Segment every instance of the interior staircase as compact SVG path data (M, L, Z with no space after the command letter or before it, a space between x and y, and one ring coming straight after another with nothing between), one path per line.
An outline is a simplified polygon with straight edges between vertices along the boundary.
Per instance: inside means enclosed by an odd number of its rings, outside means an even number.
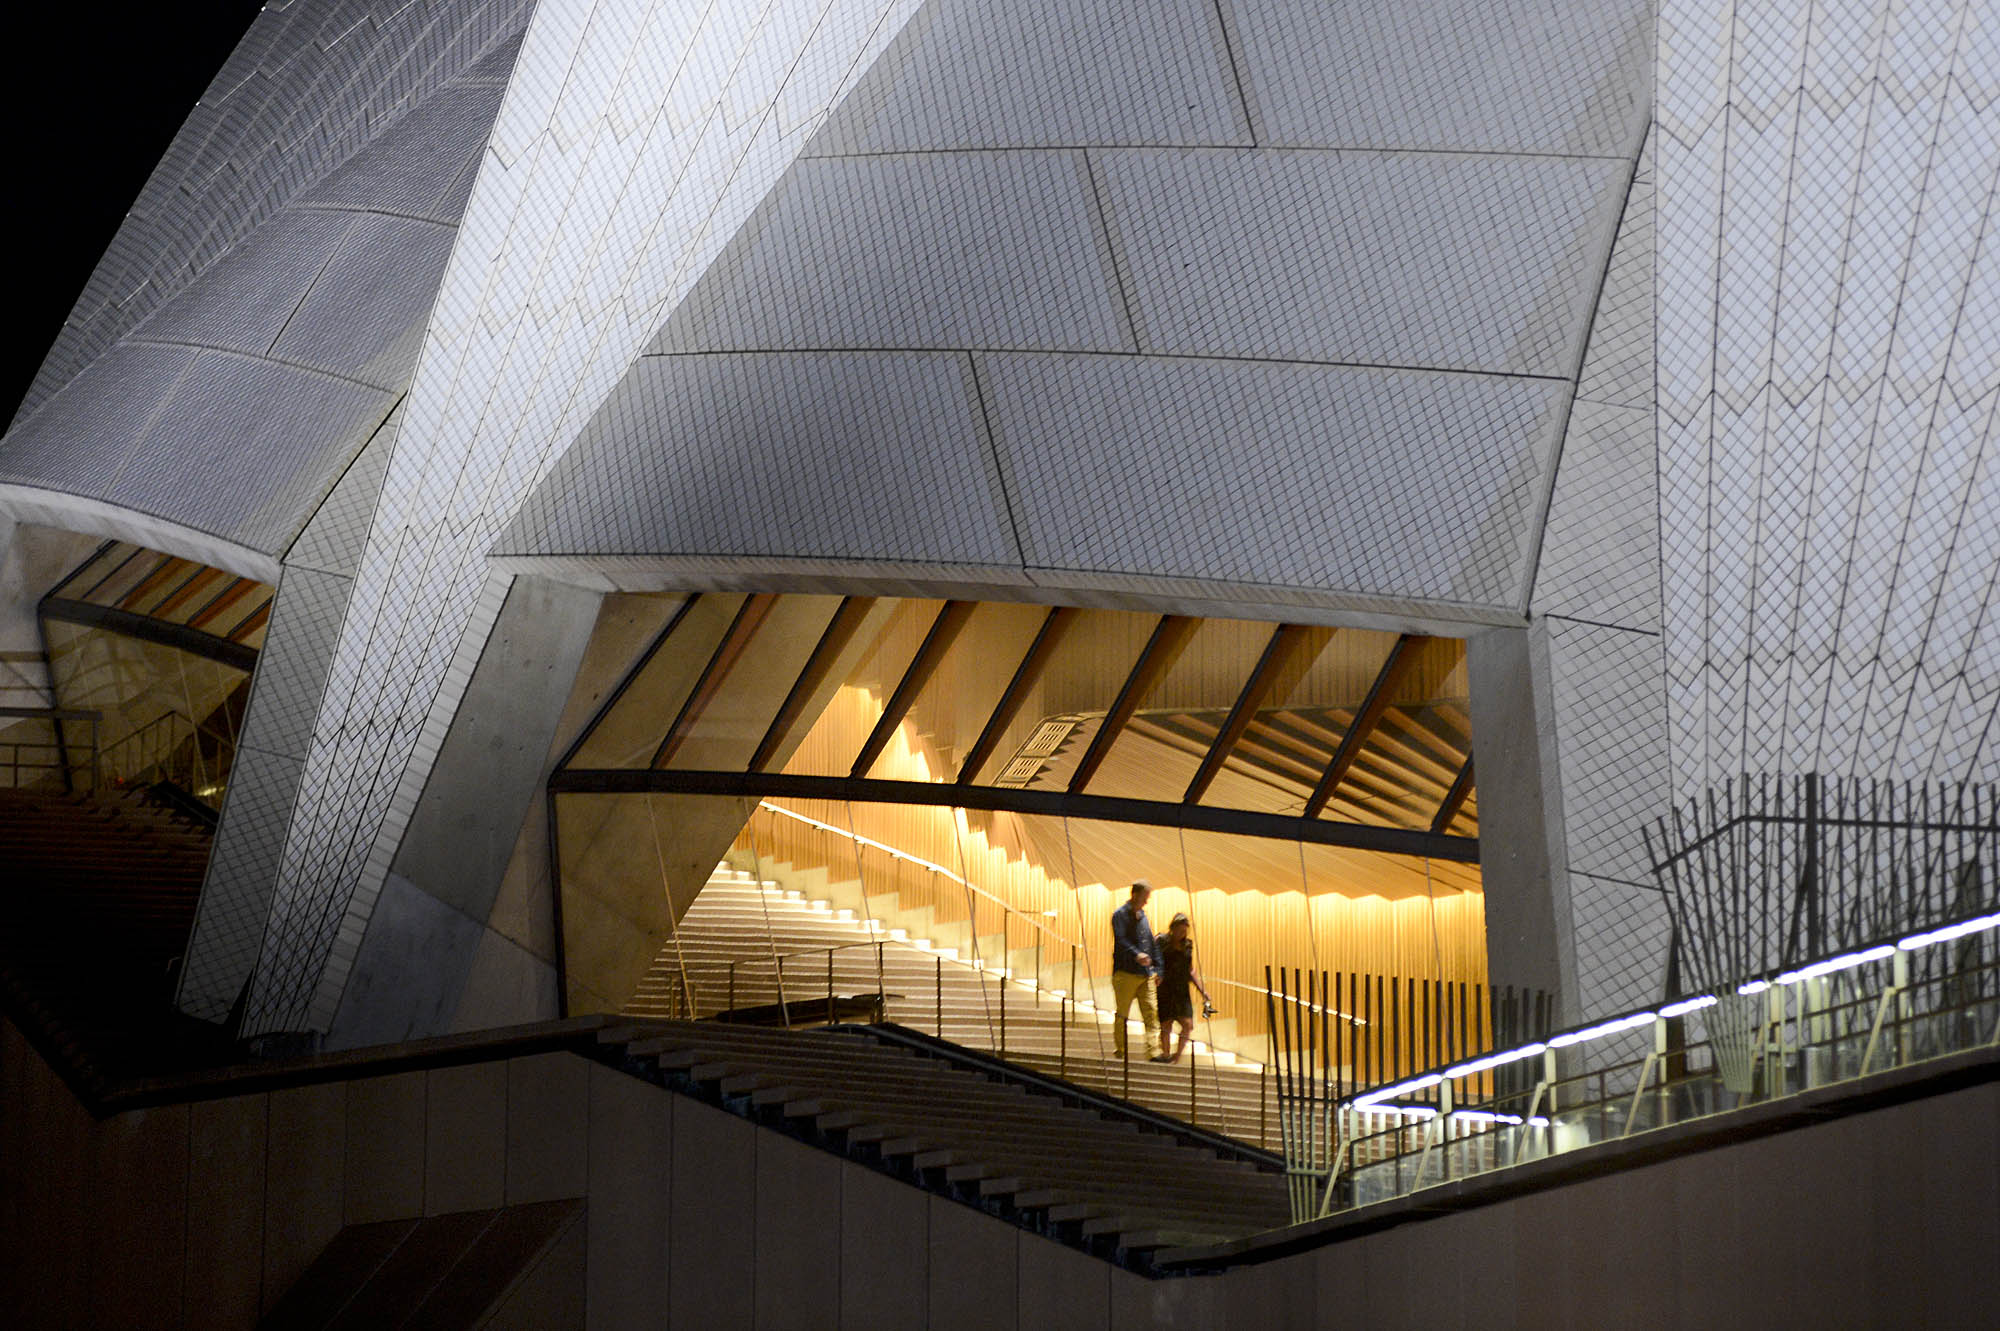
M0 917L0 984L28 1021L22 1025L53 1045L51 1061L84 1077L128 1077L228 1060L233 1051L214 1027L179 1016L170 1003L176 970L192 925L212 832L202 820L157 801L144 791L66 796L0 788L0 878L8 896Z
M1094 985L1080 963L1075 996L1055 969L1045 965L1037 982L1033 954L1017 951L1002 968L997 936L968 956L971 949L937 942L925 933L928 912L905 912L879 894L862 903L858 884L827 883L825 872L765 861L763 877L724 861L689 908L625 1009L626 1015L656 1019L712 1018L728 1013L796 1026L884 1019L970 1049L996 1052L1014 1064L1220 1131L1245 1142L1275 1147L1279 1132L1264 1068L1220 1044L1213 1021L1177 1065L1147 1062L1138 1022L1129 1022L1131 1059L1121 1060L1114 1051L1108 978Z
M600 1034L606 1059L661 1085L693 1095L1054 1239L1138 1268L1160 1248L1225 1241L1289 1223L1285 1177L1271 1157L1228 1139L972 1055L894 1026L792 1031L709 1021L664 1021L609 1028Z

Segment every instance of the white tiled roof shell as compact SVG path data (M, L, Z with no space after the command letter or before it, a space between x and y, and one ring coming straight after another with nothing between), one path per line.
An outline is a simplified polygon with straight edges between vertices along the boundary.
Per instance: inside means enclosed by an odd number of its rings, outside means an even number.
M375 128L375 137L284 202L128 329L102 354L19 419L0 442L0 481L8 503L71 507L61 524L156 543L272 580L277 562L406 389L478 161L496 114L516 45L503 31L482 58Z
M713 571L745 558L776 574L867 576L1411 613L1467 622L1520 621L1554 454L1645 121L1649 25L1643 2L1593 6L1585 14L1454 2L1326 7L1293 3L932 0L882 58L690 294L495 548L511 564L588 570L619 586Z

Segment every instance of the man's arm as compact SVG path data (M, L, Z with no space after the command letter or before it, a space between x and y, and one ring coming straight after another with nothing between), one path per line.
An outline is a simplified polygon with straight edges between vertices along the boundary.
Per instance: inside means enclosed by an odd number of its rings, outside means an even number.
M1112 922L1116 953L1119 957L1136 962L1143 969L1150 973L1153 968L1152 958L1139 947L1136 938L1136 915L1122 907L1113 913Z

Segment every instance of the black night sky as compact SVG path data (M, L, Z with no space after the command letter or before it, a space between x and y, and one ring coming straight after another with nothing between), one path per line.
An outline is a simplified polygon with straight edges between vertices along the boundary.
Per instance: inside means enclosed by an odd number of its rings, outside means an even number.
M54 6L38 13L36 38L19 40L0 94L10 112L8 220L17 237L10 247L8 335L0 393L0 427L11 417L81 289L142 186L191 109L261 7L257 0L196 0L188 5Z

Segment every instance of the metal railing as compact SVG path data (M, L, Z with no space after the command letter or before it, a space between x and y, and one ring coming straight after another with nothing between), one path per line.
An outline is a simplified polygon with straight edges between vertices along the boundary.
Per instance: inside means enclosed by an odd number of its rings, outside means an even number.
M1203 1078L1217 1071L1213 1044L1204 1041L1206 1056L1190 1049L1179 1089L1155 1076L1134 1084L1130 1049L1124 1059L1104 1048L1104 1028L1114 1019L1107 1008L1064 988L1041 989L1030 980L911 941L883 938L797 949L760 957L687 961L666 1016L797 1028L889 1021L959 1047L1027 1063L1063 1080L1100 1081L1102 1089L1254 1144L1273 1144L1265 1068L1256 1064L1242 1070L1259 1078L1257 1106L1236 1105ZM978 994L979 1008L966 1012L967 993ZM1082 969L1081 952L1065 962Z
M1406 1195L1424 1188L1720 1114L1983 1046L2000 1045L2000 959L1987 959L2000 916L1992 912L1826 958L1706 994L1592 1023L1375 1089L1328 1109L1319 1130L1336 1143L1331 1161L1294 1157L1293 1169L1315 1185L1295 1195L1295 1222ZM1535 1079L1492 1094L1483 1090L1482 1076L1502 1068L1526 1068Z
M0 722L40 721L48 724L48 738L0 738L0 770L5 770L8 786L17 789L47 786L69 793L74 792L81 776L88 791L95 792L101 785L99 741L102 713L94 710L0 707ZM69 726L88 726L88 741L81 744Z
M104 772L114 779L129 783L171 782L208 804L217 803L234 758L235 745L232 737L210 727L200 726L179 710L169 710L103 748L99 761Z

